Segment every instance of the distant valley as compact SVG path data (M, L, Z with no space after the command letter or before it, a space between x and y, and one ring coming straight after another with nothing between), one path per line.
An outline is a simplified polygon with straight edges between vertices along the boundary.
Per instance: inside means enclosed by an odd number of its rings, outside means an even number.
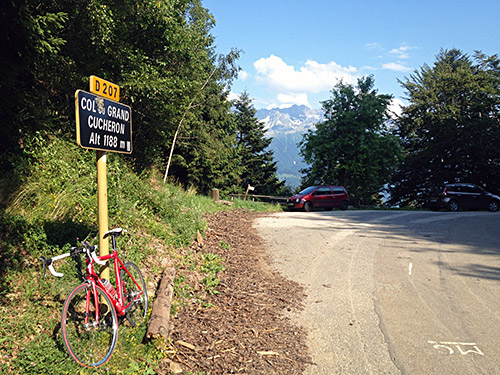
M278 108L268 109L261 109L257 111L256 117L265 124L267 130L267 136L273 138L270 148L274 153L274 157L277 163L279 178L286 181L287 186L294 188L300 185L300 181L301 175L299 171L307 166L299 155L298 143L302 140L302 136L310 129L314 129L317 123L323 121L323 115L321 110L314 110L306 106L293 105L292 107L282 109Z

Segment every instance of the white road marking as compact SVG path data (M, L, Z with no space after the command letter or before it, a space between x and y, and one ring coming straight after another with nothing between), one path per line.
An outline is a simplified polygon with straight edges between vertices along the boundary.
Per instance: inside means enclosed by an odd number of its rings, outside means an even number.
M409 265L409 275L412 275L412 262L410 262Z
M443 348L448 350L448 354L450 355L454 354L454 350L449 346L455 346L463 356L464 355L471 353L475 353L484 356L484 354L478 347L476 343L453 342L444 342L428 341L429 344L432 344L435 349ZM473 348L474 349L466 350L462 349L463 346L472 346Z

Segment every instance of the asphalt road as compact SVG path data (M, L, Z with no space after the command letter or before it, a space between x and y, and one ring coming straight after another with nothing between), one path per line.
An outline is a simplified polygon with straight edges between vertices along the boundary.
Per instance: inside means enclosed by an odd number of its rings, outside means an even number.
M259 234L266 242L275 267L287 277L305 286L308 296L301 311L291 313L291 319L308 330L308 344L314 364L308 367L307 374L500 374L500 213L478 212L330 211L308 212L282 212L256 221L255 225Z

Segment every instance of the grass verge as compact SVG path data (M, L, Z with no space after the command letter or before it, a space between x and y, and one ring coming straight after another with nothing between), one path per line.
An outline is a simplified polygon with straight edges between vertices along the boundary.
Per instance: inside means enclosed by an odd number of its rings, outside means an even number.
M63 347L60 330L60 316L63 303L70 290L80 283L80 273L85 266L68 258L56 265L56 269L65 274L62 279L41 276L38 256L53 256L64 252L82 240L97 243L97 202L95 152L79 149L74 143L58 139L46 139L40 134L25 142L24 154L9 162L16 167L0 179L1 212L0 217L0 373L11 374L88 374L138 374L155 374L159 362L170 354L154 343L144 341L146 326L120 328L118 347L109 363L98 369L86 370L70 360ZM203 309L203 293L217 294L218 272L224 272L224 260L210 253L197 258L186 249L198 232L205 231L204 213L216 210L231 209L227 206L215 204L210 198L196 194L196 189L184 189L174 184L161 184L154 172L138 175L131 170L120 155L108 154L108 185L109 227L122 227L128 230L129 234L119 237L118 242L121 257L138 264L152 290L166 259L180 269L187 268L200 274L205 290L197 293L198 302ZM176 281L174 310L182 308L184 300L192 298L192 288L184 275L178 274ZM280 207L236 200L233 207L254 210L278 210Z

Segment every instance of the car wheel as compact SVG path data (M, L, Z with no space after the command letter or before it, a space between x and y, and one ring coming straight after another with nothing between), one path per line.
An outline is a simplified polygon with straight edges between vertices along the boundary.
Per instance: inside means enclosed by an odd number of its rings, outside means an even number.
M347 210L349 205L347 201L342 201L340 204L339 208L342 210Z
M312 203L308 201L309 202L305 202L304 206L304 210L307 212L310 212L311 211L313 207Z
M459 207L459 203L455 200L453 200L449 202L449 210L453 212L454 212L458 211Z
M491 200L488 207L489 209L489 211L494 212L498 211L499 207L499 202L495 200Z

